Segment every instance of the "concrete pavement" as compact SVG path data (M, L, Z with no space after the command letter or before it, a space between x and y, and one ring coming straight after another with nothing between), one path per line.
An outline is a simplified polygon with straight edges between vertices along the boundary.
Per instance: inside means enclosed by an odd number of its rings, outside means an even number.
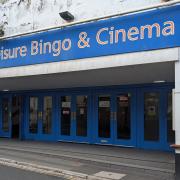
M56 168L73 172L80 173L84 174L89 177L93 176L97 174L101 176L107 172L113 173L117 173L116 176L124 174L126 175L120 179L127 180L132 180L140 179L151 180L174 180L174 157L173 153L156 151L149 151L129 148L125 148L106 146L101 146L84 144L64 143L57 143L25 141L17 141L4 139L0 139L0 158L12 159L18 162L25 162L47 167Z
M66 180L63 178L52 176L50 176L38 173L27 171L20 169L19 169L12 167L4 166L0 166L0 179L3 180L33 180L31 179L36 180Z

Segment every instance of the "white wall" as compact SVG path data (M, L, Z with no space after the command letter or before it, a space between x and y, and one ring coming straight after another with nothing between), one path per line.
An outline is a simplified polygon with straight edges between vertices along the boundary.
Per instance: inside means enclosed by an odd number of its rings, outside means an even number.
M127 10L140 8L141 7L160 3L163 0L0 0L0 26L4 26L5 34L6 36L16 34L48 27L53 26L57 26L61 25L66 22L60 18L59 13L60 12L68 10L75 16L75 21L77 21L112 14L119 13Z
M180 145L180 61L176 61L178 62L175 63L175 122L176 138L176 144ZM179 60L180 60L180 47L179 49ZM180 150L177 150L178 153L180 153Z
M163 49L146 51L121 54L106 56L96 57L90 58L80 59L65 61L55 62L40 64L36 64L32 65L15 67L5 68L1 68L0 71L0 79L5 78L18 77L27 76L38 75L47 74L51 74L71 72L75 72L91 70L120 67L138 65L147 64L158 63L173 62L178 61L178 48L171 48L167 49ZM160 80L158 76L156 80ZM168 72L167 74L166 72L167 76L169 76ZM147 78L148 80L148 77L144 77L145 79ZM173 80L174 82L174 77Z

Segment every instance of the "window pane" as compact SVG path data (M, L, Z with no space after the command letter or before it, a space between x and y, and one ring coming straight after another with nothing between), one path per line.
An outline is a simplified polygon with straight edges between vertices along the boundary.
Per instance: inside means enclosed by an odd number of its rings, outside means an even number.
M38 129L38 98L36 97L30 97L29 112L30 113L29 116L29 132L32 133L37 133Z
M168 93L168 100L167 115L167 141L170 143L174 143L175 141L175 133L172 129L172 93Z
M61 99L61 135L70 135L71 123L71 97L69 96L62 96Z
M130 96L127 94L123 94L125 95L119 95L117 98L117 138L120 139L130 139L131 133L131 110L130 106L131 108Z
M76 120L77 124L76 125L76 132L77 136L87 136L87 98L88 100L87 96L77 96L76 101Z
M45 134L49 134L51 133L52 123L52 98L51 96L47 96L45 97L44 98L44 102L43 111L44 109L43 114L43 133Z
M145 93L144 100L144 138L145 140L154 141L158 141L159 139L159 111L160 97L159 93Z
M12 99L12 105L11 110L12 114L11 119L11 125L12 129L11 130L11 134L12 138L19 138L20 128L21 117L22 113L21 115L22 103L22 97L20 96L13 96Z
M3 131L8 132L9 130L9 115L10 111L9 106L9 102L8 98L3 98L2 101L2 127Z
M111 114L110 107L110 96L99 96L98 101L99 106L98 109L98 131L99 137L106 138L110 138L110 112Z

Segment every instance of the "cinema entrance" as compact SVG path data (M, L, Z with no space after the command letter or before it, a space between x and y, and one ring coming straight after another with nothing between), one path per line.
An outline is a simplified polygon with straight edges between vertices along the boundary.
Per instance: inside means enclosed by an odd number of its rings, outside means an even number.
M172 90L174 87L174 62L165 62L161 63L151 63L139 65L124 66L105 68L94 70L80 71L45 75L29 76L16 78L0 79L0 88L7 87L12 91L5 92L1 92L0 97L0 133L1 137L10 137L22 138L26 140L75 142L79 143L83 143L131 147L140 148L151 149L170 150L170 146L174 141L174 133L172 126ZM166 82L154 82L158 79L166 80ZM49 62L48 68L53 65ZM152 51L150 56L152 61Z

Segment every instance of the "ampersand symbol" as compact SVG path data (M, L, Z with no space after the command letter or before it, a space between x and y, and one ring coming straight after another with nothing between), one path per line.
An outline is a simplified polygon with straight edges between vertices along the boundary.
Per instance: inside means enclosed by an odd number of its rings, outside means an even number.
M87 33L86 32L82 32L79 34L79 38L80 40L78 41L78 46L80 48L90 47L89 42L90 41L90 38L87 38ZM87 38L87 39L86 39Z

